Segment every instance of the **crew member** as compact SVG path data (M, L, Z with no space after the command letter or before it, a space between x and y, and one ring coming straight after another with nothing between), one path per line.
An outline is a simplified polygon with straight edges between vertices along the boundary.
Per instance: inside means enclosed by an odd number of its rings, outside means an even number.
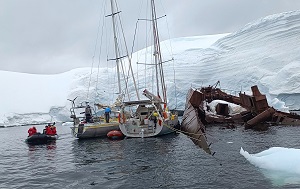
M92 117L92 113L91 109L89 105L87 105L87 107L85 109L85 113L86 121L87 123L91 122Z
M109 122L111 110L109 107L106 107L105 111L105 115L106 123L110 123Z
M158 113L156 111L154 112L153 113L151 116L152 121L153 119L154 125L154 130L156 128L158 117Z

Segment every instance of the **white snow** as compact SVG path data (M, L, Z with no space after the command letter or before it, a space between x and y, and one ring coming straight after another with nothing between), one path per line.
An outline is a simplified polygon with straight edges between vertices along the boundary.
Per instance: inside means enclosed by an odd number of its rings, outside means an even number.
M230 90L236 94L240 91L249 92L252 85L257 85L262 93L266 94L271 106L283 110L300 108L300 44L300 11L293 11L263 18L248 24L235 33L203 36L184 37L162 42L163 55L173 51L174 63L164 63L164 73L168 91L168 99L170 108L184 109L186 93L191 86L195 87L208 86L220 81L222 89ZM93 68L91 73L91 68L79 68L61 74L45 75L30 74L0 71L0 83L2 87L0 99L0 126L18 125L51 121L70 121L69 114L70 102L66 99L73 99L78 96L76 102L90 101L91 102L112 103L116 97L117 87L117 80L114 68ZM145 86L151 91L151 76L146 74L141 71L137 77L139 89L141 93ZM132 62L136 62L138 58L144 60L140 57L153 56L144 49L134 54ZM167 61L172 56L163 56ZM164 48L171 43L172 48ZM132 82L128 86L132 88ZM137 71L136 65L133 70Z
M222 104L226 104L228 105L229 115L233 115L238 114L244 111L245 111L247 110L239 105L232 103L222 100L213 100L213 101L207 104L208 107L209 105L209 110L210 108L211 113L216 114L216 107L219 103Z

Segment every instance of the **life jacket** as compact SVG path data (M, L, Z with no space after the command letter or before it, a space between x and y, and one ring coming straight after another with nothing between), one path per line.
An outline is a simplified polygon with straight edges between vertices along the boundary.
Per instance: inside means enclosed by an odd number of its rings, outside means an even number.
M46 129L46 133L47 135L51 135L52 133L52 129L51 131L50 127L49 125Z
M37 130L34 126L32 129L33 134L36 134L37 132Z
M51 135L56 135L57 134L56 129L56 127L55 126L51 126L50 130L51 128Z

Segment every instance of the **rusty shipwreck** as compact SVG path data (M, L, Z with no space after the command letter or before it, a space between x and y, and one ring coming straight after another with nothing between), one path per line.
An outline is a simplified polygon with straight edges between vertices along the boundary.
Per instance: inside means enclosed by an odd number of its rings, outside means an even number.
M226 128L234 128L238 125L243 125L245 129L264 130L268 129L269 126L280 125L300 125L300 115L292 113L283 112L275 109L268 104L266 95L261 94L257 86L251 86L252 96L241 92L237 96L229 94L223 91L215 86L202 87L198 89L192 88L187 93L185 109L182 120L181 128L193 141L196 144L207 152L211 154L205 135L205 126L211 124L225 124ZM239 111L232 114L230 112L230 108L229 104L233 104L240 107ZM215 104L213 112L212 109L208 104L214 101Z

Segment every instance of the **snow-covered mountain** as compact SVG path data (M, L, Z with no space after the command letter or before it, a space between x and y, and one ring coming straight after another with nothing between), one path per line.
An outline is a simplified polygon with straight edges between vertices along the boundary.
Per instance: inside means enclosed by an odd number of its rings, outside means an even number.
M276 108L300 109L300 23L300 11L293 11L269 16L248 24L235 33L204 36L198 36L178 38L162 42L163 53L170 50L163 47L168 44L172 43L174 63L166 64L164 69L169 99L169 107L183 109L185 104L185 97L187 90L191 87L199 87L215 84L219 79L222 88L237 94L240 90L249 92L252 85L258 85L261 92L267 95L270 104ZM61 74L51 75L38 75L0 71L0 83L2 87L0 102L0 126L5 126L38 123L50 121L69 121L69 110L71 103L66 99L73 99L78 96L77 102L89 101L91 102L112 103L117 96L113 94L117 91L115 68L79 68ZM142 83L150 82L149 76L139 72L138 79L141 92L144 87ZM141 50L135 54L152 56L145 50ZM136 62L135 57L142 57L133 55L133 62Z

